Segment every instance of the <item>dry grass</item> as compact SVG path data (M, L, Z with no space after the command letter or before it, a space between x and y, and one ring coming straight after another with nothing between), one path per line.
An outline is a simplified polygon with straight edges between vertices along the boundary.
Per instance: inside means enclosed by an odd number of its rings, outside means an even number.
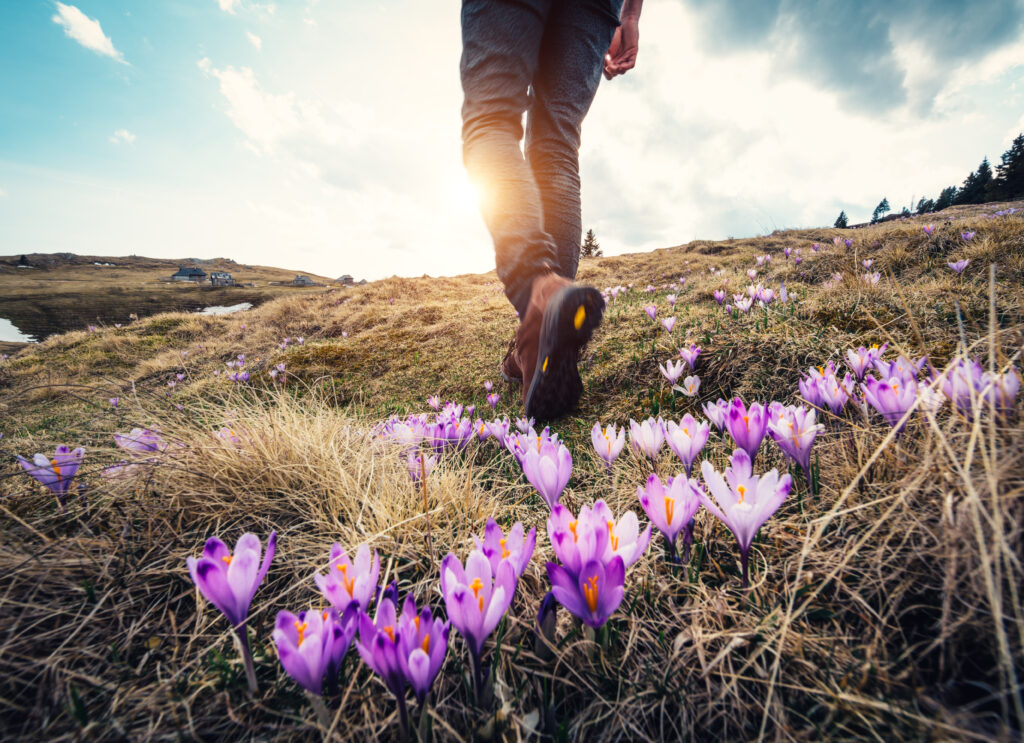
M439 609L438 560L450 549L463 556L488 517L543 527L545 508L506 456L487 443L444 461L431 477L426 506L394 451L374 437L371 425L387 412L421 409L427 393L483 405L482 381L494 373L514 321L491 276L380 281L365 288L280 299L244 315L218 318L165 314L113 332L67 334L13 360L0 373L5 386L6 452L26 453L66 441L88 445L87 506L72 499L69 518L10 465L0 483L0 572L0 725L10 739L322 739L313 714L273 656L269 635L275 612L319 603L310 575L325 565L331 541L378 548L387 577ZM498 655L496 711L475 710L462 680L463 647L454 640L432 707L434 735L444 740L528 738L552 709L558 739L1013 740L1020 734L1024 644L1021 555L1024 551L1024 436L1018 418L998 423L986 413L968 421L946 410L918 415L899 441L881 424L854 416L830 421L816 448L822 491L814 497L799 489L763 530L754 550L751 591L740 592L735 544L704 512L698 517L696 562L688 574L665 561L660 536L627 576L627 598L612 619L604 650L562 612L556 661L544 663L533 652L532 621L547 584L543 564L552 554L543 533L506 625ZM650 470L634 458L618 461L613 489L588 448L592 422L699 411L693 401L668 396L656 368L687 335L703 347L701 399L729 395L794 401L799 372L854 345L888 340L908 355L927 354L938 369L965 349L1000 368L1019 363L1024 327L1024 218L990 220L964 210L927 240L916 221L854 231L802 231L586 262L580 276L601 286L634 282L634 291L613 303L585 364L586 397L578 414L557 424L575 455L574 477L563 500L574 509L598 497L639 512L635 490ZM250 700L225 621L193 589L183 563L212 534L269 533L279 533L278 556L252 607L260 695ZM340 698L332 700L332 739L359 740L396 734L393 701L352 654ZM799 304L728 322L713 303L707 265L722 267L734 292L755 254L775 253L771 276L784 279ZM133 424L155 426L179 446L121 478L103 477L100 468L122 458L108 436ZM664 292L641 289L689 275L675 312L680 322L672 339L642 316L641 305L654 300L669 315ZM255 383L236 388L211 371L243 351ZM831 292L819 285L836 270L857 277L866 256L885 277L875 288L850 278ZM288 364L289 385L272 390L265 371L280 360ZM952 277L944 262L963 256L973 260L963 280ZM798 267L780 260L782 246L801 247L807 259ZM729 447L714 435L706 455L720 467ZM830 247L834 233L856 238L851 251ZM284 335L307 337L306 346L276 349ZM213 433L229 424L242 441L236 446ZM515 414L514 389L503 389L502 411ZM169 398L165 383L180 371L188 377ZM786 465L772 446L759 468ZM989 295L986 262L998 263L998 280ZM953 239L963 228L979 231L970 245ZM663 476L678 469L666 454L657 466ZM810 241L830 242L829 249L814 257ZM115 392L123 398L116 412L105 401Z

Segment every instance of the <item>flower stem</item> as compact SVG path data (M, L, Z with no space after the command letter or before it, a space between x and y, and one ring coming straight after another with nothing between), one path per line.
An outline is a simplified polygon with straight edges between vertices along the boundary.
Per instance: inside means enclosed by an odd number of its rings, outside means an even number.
M307 691L307 695L309 699L310 703L316 714L320 725L325 731L329 730L331 726L331 717L329 712L324 703L323 699L318 695Z
M470 651L474 688L476 704L480 707L484 707L486 700L484 699L485 691L486 679L480 655L471 648Z
M256 676L247 634L246 624L244 622L236 628L235 638L238 651L243 660L250 695L256 695L258 688Z
M749 548L741 551L741 555L742 587L744 589L749 589Z
M396 700L399 713L399 717L402 739L406 741L410 741L410 734L408 712L404 691L402 694L396 694Z

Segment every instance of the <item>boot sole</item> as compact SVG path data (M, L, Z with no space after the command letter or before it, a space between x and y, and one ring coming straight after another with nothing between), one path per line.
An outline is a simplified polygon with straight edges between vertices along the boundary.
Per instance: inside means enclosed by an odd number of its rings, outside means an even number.
M591 287L567 286L557 292L548 303L542 322L538 348L537 363L525 403L526 415L542 422L563 416L574 408L582 393L583 385L577 368L578 350L588 342L603 316L604 302L599 292Z

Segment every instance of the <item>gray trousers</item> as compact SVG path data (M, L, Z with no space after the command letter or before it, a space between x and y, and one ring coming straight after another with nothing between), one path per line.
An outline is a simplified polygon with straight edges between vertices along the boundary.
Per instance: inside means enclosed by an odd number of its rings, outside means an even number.
M591 105L602 74L603 59L617 27L622 0L463 0L461 16L463 45L460 72L465 97L462 112L463 159L470 178L481 190L481 211L494 242L497 272L509 299L522 318L528 304L532 279L539 273L551 269L571 279L575 278L582 232L579 163L581 124ZM527 113L525 153L521 149L523 112Z

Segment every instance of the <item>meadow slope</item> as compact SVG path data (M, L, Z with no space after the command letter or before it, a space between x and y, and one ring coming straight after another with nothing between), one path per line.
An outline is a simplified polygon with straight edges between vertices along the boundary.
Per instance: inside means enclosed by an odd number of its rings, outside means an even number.
M397 447L377 435L376 424L391 415L429 412L425 399L435 394L490 414L483 381L495 382L498 415L520 416L519 388L501 383L497 368L516 323L493 273L445 278L391 279L282 297L235 316L164 313L122 326L58 335L0 362L0 531L0 728L9 740L360 740L398 736L394 699L351 649L326 731L278 661L270 637L276 612L322 605L311 576L326 567L331 544L369 544L381 554L382 577L443 614L439 562L450 551L464 559L488 518L538 527L537 546L500 633L484 653L494 663L494 704L480 709L464 680L464 643L453 629L447 659L433 690L428 720L435 740L521 740L543 733L557 740L1015 740L1024 724L1024 598L1024 442L1019 401L1011 415L997 416L978 399L966 415L947 404L915 410L903 435L852 402L841 414L819 413L825 427L814 446L815 494L772 442L764 443L755 468L793 473L794 490L753 544L750 590L741 590L736 545L729 531L703 508L696 517L694 558L686 568L669 562L660 534L626 576L626 599L597 636L561 610L554 657L535 645L535 616L549 585L544 562L554 559L544 525L548 510L508 453L489 440L443 456L423 489L411 481ZM998 372L1020 367L1024 335L1024 212L993 216L1013 204L971 207L859 229L788 230L749 239L697 242L649 253L585 260L578 280L628 289L609 301L602 326L582 357L584 395L576 414L551 424L572 452L574 473L561 501L573 511L602 497L617 514L630 508L646 523L637 495L653 466L626 448L609 476L590 443L591 426L656 416L676 420L719 398L800 403L800 376L831 361L844 373L846 349L889 343L885 359L928 357L922 379L967 355ZM260 691L250 698L227 621L196 591L184 564L214 534L232 543L247 530L265 538L277 531L277 554L248 619ZM13 456L52 451L58 443L87 448L67 512L20 469ZM743 292L757 256L767 255L757 280L788 291L790 301L727 316L711 292ZM695 367L702 384L695 399L672 391L657 367L692 342L704 349ZM169 448L135 457L114 445L113 434L138 426L158 430ZM721 470L734 446L715 432L701 456ZM665 479L683 467L664 449L653 469ZM671 334L643 311L649 303L678 320ZM228 380L241 353L247 381ZM961 276L946 266L970 258ZM880 279L864 281L864 260Z

